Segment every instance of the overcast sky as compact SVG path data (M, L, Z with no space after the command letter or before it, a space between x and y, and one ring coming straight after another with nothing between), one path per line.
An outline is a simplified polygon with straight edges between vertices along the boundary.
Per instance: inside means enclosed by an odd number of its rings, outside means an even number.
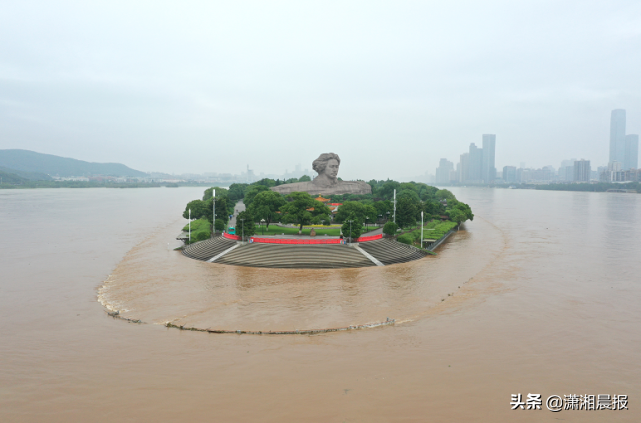
M628 133L641 133L641 1L386 1L226 1L5 1L0 2L0 149L20 148L96 162L120 162L142 171L239 173L247 164L258 173L281 173L299 163L307 169L320 152L336 152L342 157L341 175L344 179L405 178L434 171L441 157L456 162L472 141L480 146L482 133L496 133L496 165L558 166L563 158L590 158L593 167L608 163L610 110L627 108Z

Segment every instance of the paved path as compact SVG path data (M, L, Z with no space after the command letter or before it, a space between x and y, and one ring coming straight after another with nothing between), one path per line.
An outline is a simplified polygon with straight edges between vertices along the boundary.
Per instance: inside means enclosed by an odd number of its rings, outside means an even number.
M238 229L236 233L240 235L240 229L242 228L237 227L236 223L236 219L239 212L245 211L246 208L242 199L238 202L237 202L234 208L234 212L233 216L230 221L229 225Z

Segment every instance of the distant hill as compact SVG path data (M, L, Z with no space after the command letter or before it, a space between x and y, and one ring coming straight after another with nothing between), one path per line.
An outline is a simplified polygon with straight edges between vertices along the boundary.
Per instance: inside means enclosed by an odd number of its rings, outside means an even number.
M27 150L15 149L0 150L0 167L7 168L9 172L17 173L16 171L43 173L53 176L67 177L76 176L102 175L115 176L140 177L148 176L146 173L132 169L120 163L95 163L52 155L39 153Z
M53 178L48 175L44 173L34 172L30 172L12 169L0 166L0 171L11 174L16 175L27 180L37 181L40 180L53 180Z
M0 184L23 184L29 181L25 178L23 178L13 173L6 172L0 169Z

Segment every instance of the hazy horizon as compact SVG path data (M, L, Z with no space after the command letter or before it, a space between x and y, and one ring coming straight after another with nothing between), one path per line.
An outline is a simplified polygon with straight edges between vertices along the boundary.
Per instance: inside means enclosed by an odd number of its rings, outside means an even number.
M94 162L119 162L137 170L173 173L240 173L248 163L255 173L278 174L299 164L306 170L321 152L337 152L342 160L340 176L345 179L401 179L434 172L441 157L456 163L472 142L480 146L482 133L496 134L496 168L524 163L529 167L558 166L563 159L590 159L593 169L608 162L610 110L627 109L627 133L641 133L641 81L638 77L641 43L641 3L632 1L600 3L535 1L456 2L429 4L422 2L325 2L321 3L275 2L214 3L206 2L111 2L107 3L6 1L0 5L0 128L0 149L18 148Z

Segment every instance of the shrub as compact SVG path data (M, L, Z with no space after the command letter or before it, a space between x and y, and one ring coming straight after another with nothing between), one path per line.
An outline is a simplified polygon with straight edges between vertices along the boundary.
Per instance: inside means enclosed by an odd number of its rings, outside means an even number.
M394 222L388 222L384 225L383 230L384 234L392 236L396 234L398 227Z
M410 234L403 234L398 237L397 240L399 242L410 245L413 243L413 236Z

